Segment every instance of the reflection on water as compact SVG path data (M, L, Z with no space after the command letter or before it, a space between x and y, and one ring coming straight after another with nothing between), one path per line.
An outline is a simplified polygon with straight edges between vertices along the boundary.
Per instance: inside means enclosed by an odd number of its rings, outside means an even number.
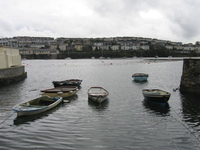
M183 94L182 92L182 110L184 121L189 122L191 126L199 126L200 124L200 106L199 95L189 94L190 93L185 93Z
M143 84L148 82L148 80L142 81L132 80L133 83Z
M108 108L109 103L109 99L108 98L100 104L91 100L92 99L88 99L88 105L95 110L100 111L102 111Z
M143 101L143 105L146 109L150 110L156 114L165 115L169 113L170 109L169 104L167 103L164 104L151 102L146 100Z
M28 78L23 81L13 85L0 88L0 119L2 123L0 129L0 149L18 149L22 150L31 149L64 149L81 149L85 150L90 149L143 149L141 150L158 149L166 150L173 149L179 149L183 150L194 149L199 149L200 144L192 134L190 134L182 124L187 124L189 129L195 132L196 137L199 137L198 115L200 114L199 103L186 97L181 101L180 94L176 92L171 93L172 100L169 101L169 105L165 107L147 103L142 103L143 100L142 89L149 88L157 88L169 91L180 84L180 80L182 71L182 62L152 62L149 64L141 59L107 60L85 60L26 60L26 70L28 74ZM64 99L70 101L70 103L64 103L57 107L47 112L35 116L20 118L16 118L16 113L4 121L12 112L12 107L17 104L38 97L41 89L47 89L53 86L51 81L58 80L64 80L71 78L78 78L84 81L76 95ZM101 105L88 101L88 97L87 92L90 86L94 86L104 86L109 92L109 100L104 101ZM150 76L147 82L140 83L132 82L131 76L135 71L140 72L147 72ZM180 120L184 117L185 120Z

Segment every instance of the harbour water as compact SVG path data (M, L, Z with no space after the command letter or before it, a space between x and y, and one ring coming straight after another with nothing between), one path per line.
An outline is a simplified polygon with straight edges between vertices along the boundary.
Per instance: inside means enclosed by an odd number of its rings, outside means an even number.
M150 150L173 150L196 150L200 148L200 102L198 98L192 95L181 94L178 90L173 92L173 89L179 87L182 73L183 61L179 60L178 61L170 60L166 61L135 59L110 59L106 60L94 59L86 59L72 60L25 60L22 62L27 73L27 78L23 81L4 87L0 87L0 150L18 149L23 150L31 149L66 150L73 150L77 149L84 150ZM12 107L16 104L38 97L43 89L53 88L52 81L69 79L76 78L83 80L81 87L75 96L68 98L71 103L64 103L46 113L40 115L22 118L16 118L16 114L12 112ZM170 92L171 96L167 106L163 106L145 103L143 99L142 88L158 88ZM109 98L103 104L99 105L88 102L87 91L91 86L101 86L109 91ZM140 72L149 73L148 82L140 83L132 81L132 74Z

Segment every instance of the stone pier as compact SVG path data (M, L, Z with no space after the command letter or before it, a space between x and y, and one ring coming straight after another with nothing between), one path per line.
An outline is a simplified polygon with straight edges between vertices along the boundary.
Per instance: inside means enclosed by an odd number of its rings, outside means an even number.
M185 58L183 61L183 70L181 78L180 89L181 92L197 94L200 95L200 58Z
M25 71L24 66L21 65L21 57L18 49L5 47L0 47L0 87L5 85L9 84L25 79L27 77L27 73Z
M27 73L25 71L24 66L17 66L15 67L0 69L0 87L6 85L20 81L26 78L27 77Z

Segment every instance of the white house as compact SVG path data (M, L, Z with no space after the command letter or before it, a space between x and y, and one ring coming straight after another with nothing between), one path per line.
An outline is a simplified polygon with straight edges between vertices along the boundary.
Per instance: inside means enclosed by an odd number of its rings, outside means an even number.
M173 46L171 45L166 45L165 48L169 49L173 49Z
M92 45L99 47L103 46L104 44L101 42L94 42L94 44Z
M113 50L119 50L120 48L120 46L118 45L112 45L111 48Z
M144 45L140 46L141 49L145 50L149 50L149 45Z
M67 44L61 44L60 46L59 44L60 51L66 51Z
M196 50L195 49L195 47L189 46L185 46L184 45L183 50L190 51Z
M21 54L20 56L19 51L18 49L10 48L0 47L0 69L5 68L9 68L13 66L20 66L21 64Z
M81 44L75 44L75 46L74 46L77 51L82 51L83 49L83 45Z
M106 45L104 45L100 47L102 50L109 50L110 48L110 46Z
M131 46L129 46L123 45L122 47L121 45L121 50L130 50L131 48Z
M130 47L134 50L139 50L139 46L135 45L134 45Z

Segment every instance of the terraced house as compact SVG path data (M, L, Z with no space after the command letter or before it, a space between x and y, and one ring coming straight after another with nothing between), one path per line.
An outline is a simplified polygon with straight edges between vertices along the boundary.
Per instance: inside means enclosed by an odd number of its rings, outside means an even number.
M64 38L64 37L53 39L55 38L49 37L36 37L22 36L18 36L20 37L6 38L1 38L0 41L0 46L7 47L19 48L19 51L22 56L27 55L56 55L62 52L68 51L79 52L86 51L88 52L89 50L94 51L104 50L105 51L135 51L142 50L146 51L158 48L160 48L168 50L173 50L177 52L178 53L189 53L192 51L199 53L200 49L200 42L196 42L196 44L188 43L190 44L183 44L180 42L174 42L163 40L139 37L121 37L99 38Z

